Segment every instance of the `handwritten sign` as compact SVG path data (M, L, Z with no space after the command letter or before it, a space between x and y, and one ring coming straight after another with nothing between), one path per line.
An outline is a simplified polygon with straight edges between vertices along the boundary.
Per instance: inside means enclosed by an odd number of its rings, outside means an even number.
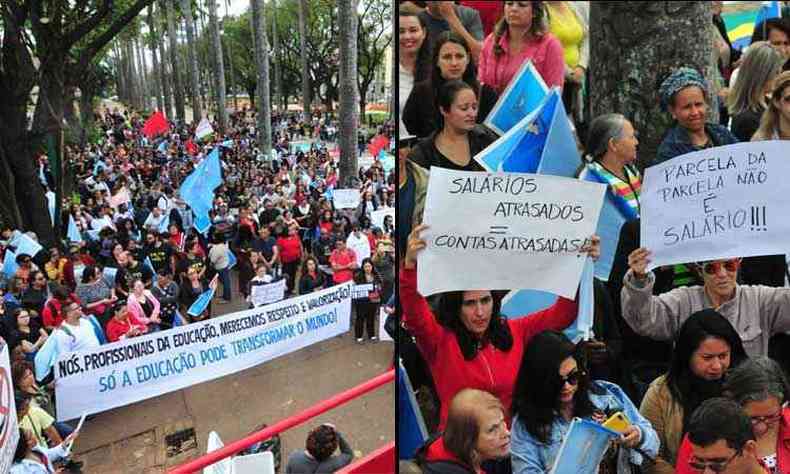
M574 297L585 261L580 250L594 232L606 190L605 185L561 177L529 174L464 172L432 167L428 186L424 222L431 227L422 234L428 245L419 255L418 287L423 296L446 291L480 289L538 289L570 298Z
M395 207L389 207L387 208L381 208L371 213L371 220L374 226L384 230L384 221L386 216L391 216L391 222L394 226L395 212Z
M374 284L359 284L352 287L352 299L358 299L367 298L369 294L374 288Z
M358 189L335 189L333 192L333 200L335 208L340 209L354 209L359 205L360 199L360 194Z
M275 282L263 285L255 285L251 287L251 299L254 306L257 307L277 302L283 300L286 287L286 281L282 279Z
M787 235L790 235L790 220L786 219L790 189L790 162L787 155L787 141L762 141L736 144L689 153L649 168L645 172L641 198L641 245L652 251L652 261L649 268L672 264L718 259L787 253L788 249Z

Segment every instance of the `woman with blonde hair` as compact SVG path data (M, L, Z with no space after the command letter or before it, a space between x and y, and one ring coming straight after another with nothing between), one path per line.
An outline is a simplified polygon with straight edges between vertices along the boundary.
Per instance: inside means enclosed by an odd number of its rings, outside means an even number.
M785 71L775 78L771 95L771 99L767 105L767 109L763 115L758 129L752 138L752 141L773 140L790 140L790 71Z
M760 42L751 46L745 56L737 79L728 97L728 111L732 117L731 132L741 141L749 141L759 126L761 116L767 107L767 97L772 88L774 79L781 71L784 60L783 56L778 52L767 42Z

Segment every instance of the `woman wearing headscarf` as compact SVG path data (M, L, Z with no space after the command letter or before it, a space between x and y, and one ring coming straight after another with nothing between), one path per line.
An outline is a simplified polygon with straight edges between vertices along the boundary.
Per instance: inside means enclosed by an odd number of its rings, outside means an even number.
M658 148L654 165L684 154L708 148L737 143L737 138L725 127L708 121L709 91L704 78L694 69L687 67L680 67L664 80L659 89L659 93L662 109L670 113L674 121L674 126L667 132Z
M502 402L508 418L518 369L525 346L534 335L545 330L563 330L576 318L577 302L560 297L552 307L525 317L506 319L500 314L500 301L494 299L491 290L459 291L443 294L437 314L433 312L425 299L417 290L417 253L427 246L419 234L428 227L421 223L410 233L404 264L399 274L400 282L399 290L403 321L415 339L420 352L426 361L433 376L440 404L440 430L446 424L450 399L463 388L476 388L490 392ZM582 249L596 259L599 253L599 238L593 235L592 245Z
M730 367L735 367L747 358L742 342L734 328L722 315L711 309L695 312L683 325L678 334L669 372L652 382L639 409L642 415L649 420L656 431L660 441L660 450L655 464L646 471L651 474L673 474L678 450L691 414L705 399L720 396L724 375Z

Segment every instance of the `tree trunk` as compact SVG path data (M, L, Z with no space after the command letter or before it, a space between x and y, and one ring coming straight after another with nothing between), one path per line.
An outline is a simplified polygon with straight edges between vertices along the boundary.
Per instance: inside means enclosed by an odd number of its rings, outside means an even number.
M339 24L339 33L338 37L339 47L339 128L340 164L339 177L345 188L353 187L353 181L357 174L357 145L358 125L357 104L358 95L357 86L357 0L338 0L337 4Z
M153 5L149 5L147 15L149 30L150 28L151 41L150 48L152 60L152 70L151 77L153 77L153 81L156 107L158 110L163 111L164 107L162 86L163 80L157 55L157 51L158 43L154 17L153 16Z
M209 26L212 43L214 78L215 95L217 107L217 117L220 130L223 134L227 129L228 123L228 116L226 102L226 97L225 78L222 49L217 13L216 0L207 0L209 7Z
M191 102L193 113L193 123L197 124L203 116L203 112L201 102L199 82L199 73L195 45L194 22L191 5L191 0L180 0L181 9L184 16L187 41L188 68L187 69L190 83L191 93Z
M176 114L177 119L185 124L185 116L184 89L182 80L180 74L175 21L175 0L163 0L162 4L167 24L169 43L170 62L172 73L172 81L175 100Z
M233 62L233 57L230 36L227 36L226 45L229 63L229 68L230 82L228 90L233 94L233 106L235 111L239 110L238 109L238 97L237 83L235 78ZM230 17L228 11L228 2L225 2L225 18L223 19L223 23Z
M603 1L591 2L590 23L590 37L591 53L589 74L590 80L590 118L610 112L623 113L640 133L639 164L644 166L654 161L659 143L672 124L668 113L661 112L659 105L658 90L663 80L677 67L686 66L696 68L706 78L716 77L710 73L715 67L712 43L711 7L709 2L676 1L645 2L629 1L624 2ZM716 121L717 106L708 106L708 121ZM711 95L715 97L716 88L711 86Z
M139 78L141 86L140 90L142 110L148 110L150 95L149 88L150 82L148 78L146 63L141 42L138 35L134 41L135 48L138 60L139 72Z
M301 62L302 86L303 109L305 116L308 120L311 116L311 96L310 79L308 65L308 56L306 30L306 17L309 11L308 9L307 0L299 0L298 20L300 40Z
M116 40L113 44L112 48L115 56L114 60L116 84L116 93L120 101L123 102L126 92L126 87L124 79L123 68L123 63L122 56L118 47L118 43Z
M163 39L164 31L160 31L156 36L159 51L159 55L162 59L159 64L159 74L161 78L162 90L164 102L164 112L167 118L170 119L174 118L171 78L166 64L167 60L166 52Z
M253 23L253 33L255 37L255 53L257 72L257 83L256 90L258 107L256 116L257 122L257 134L259 147L265 155L269 155L272 146L271 137L271 110L270 97L268 43L266 37L265 13L263 0L251 0Z
M272 0L272 4L271 8L272 14L272 25L273 47L272 51L274 80L274 102L278 109L282 111L287 109L286 103L283 99L283 95L281 71L280 59L279 58L280 50L279 35L277 27L277 7L276 0Z
M128 67L128 75L131 86L131 105L138 110L140 109L140 86L137 73L135 56L131 40L126 40L125 45Z

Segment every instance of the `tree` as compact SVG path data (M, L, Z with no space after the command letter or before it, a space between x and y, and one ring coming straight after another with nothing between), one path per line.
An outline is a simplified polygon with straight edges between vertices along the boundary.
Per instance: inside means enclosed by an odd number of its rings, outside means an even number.
M191 0L180 0L180 4L183 16L184 16L187 41L187 57L188 65L187 70L190 83L190 87L193 117L193 122L198 123L201 119L203 114L200 95L199 76L198 66L195 49L194 20L191 5Z
M647 2L623 1L591 2L590 25L590 108L592 117L611 112L623 113L640 133L639 160L642 165L652 162L659 144L671 124L668 115L659 110L658 89L663 80L677 67L689 66L698 70L709 79L715 77L715 60L713 55L710 2L679 2L671 1ZM716 112L712 106L708 112Z
M339 114L340 178L346 187L352 187L353 181L357 174L357 136L358 112L357 101L358 97L357 84L357 13L357 0L338 0L337 7L340 33L338 37L340 62L340 78L339 83L340 95Z
M298 10L298 22L300 43L302 80L302 88L303 110L306 117L310 117L311 113L311 98L310 79L308 69L308 58L307 41L306 24L308 12L307 0L298 0L299 9Z
M274 98L273 103L282 110L287 110L287 103L284 99L282 88L282 81L280 60L278 58L280 49L279 40L279 35L277 29L277 7L276 0L272 0L272 4L271 8L273 47L273 53L274 87Z
M149 5L147 15L149 34L147 38L148 47L150 48L152 60L152 76L154 79L154 89L156 108L161 111L164 111L163 90L164 77L161 71L157 54L158 44L156 32L156 23L153 14L153 5Z
M168 32L169 44L170 62L172 73L172 78L173 90L175 99L176 115L179 121L185 122L185 108L182 79L180 73L177 43L175 17L175 7L174 0L162 0L162 4Z
M271 117L270 96L268 46L265 32L266 26L263 0L251 0L251 5L255 43L255 50L257 77L257 95L258 99L257 114L257 133L258 143L263 153L269 155L271 148Z
M214 86L216 95L217 107L217 116L220 130L224 132L227 128L228 120L226 101L226 89L222 47L218 22L216 0L207 0L209 8L210 33L212 41L212 47L214 63Z
M392 42L391 28L392 16L392 7L389 0L367 0L363 3L364 9L359 17L358 27L359 31L358 38L358 53L359 57L357 81L359 93L359 100L360 114L364 117L368 93L370 85L376 76L376 72L383 64L386 52Z

